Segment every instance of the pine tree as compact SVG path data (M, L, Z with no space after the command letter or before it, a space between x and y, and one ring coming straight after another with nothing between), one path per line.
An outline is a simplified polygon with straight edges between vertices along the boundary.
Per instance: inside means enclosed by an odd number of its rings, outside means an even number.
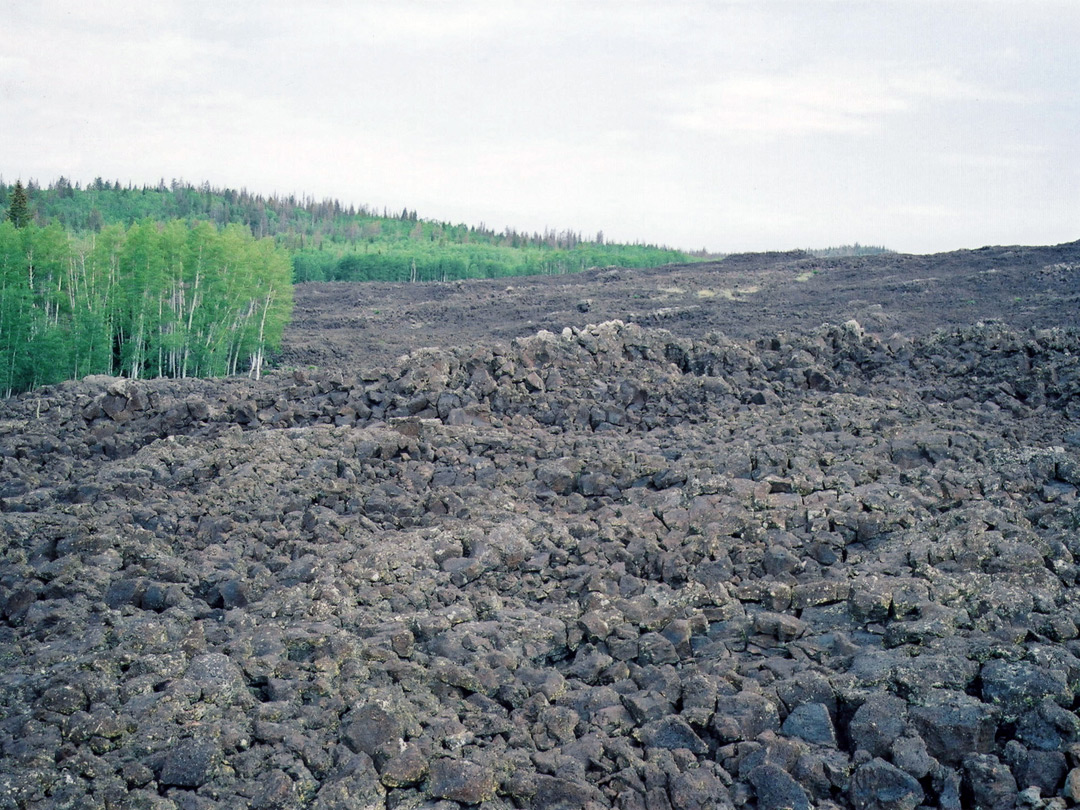
M13 190L8 212L8 218L13 223L16 228L21 228L31 223L32 218L27 193L18 179Z

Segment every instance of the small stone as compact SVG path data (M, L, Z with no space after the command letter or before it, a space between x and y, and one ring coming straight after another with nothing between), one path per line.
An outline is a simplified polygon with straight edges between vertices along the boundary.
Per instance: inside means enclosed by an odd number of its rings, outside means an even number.
M964 759L964 769L976 806L988 810L1010 810L1014 807L1018 792L1015 780L1007 766L999 761L995 755L975 754Z
M781 641L790 641L801 637L807 629L807 624L796 617L785 614L764 611L755 615L753 619L754 630L759 633L772 636Z
M426 775L428 771L428 760L419 747L413 743L405 746L397 755L390 758L385 762L380 770L380 780L385 786L395 788L415 784L421 781Z
M353 751L372 755L383 745L400 739L403 732L400 722L377 705L368 704L351 710L344 719L341 732L341 739Z
M497 783L491 769L466 760L443 758L431 763L427 791L432 797L446 799L466 804L476 804L493 799L496 793Z
M910 713L913 724L926 744L929 754L940 761L952 764L961 762L967 753L985 753L992 749L997 728L994 709L965 694L949 693L928 705L911 708Z
M883 756L892 744L903 732L906 726L907 703L900 698L887 694L876 694L869 698L857 711L849 724L848 733L854 745L869 752L873 756Z
M892 745L890 750L893 763L898 767L917 779L922 779L930 772L935 763L933 759L927 752L925 743L920 737L913 735L905 735L897 739Z
M1075 802L1080 802L1080 768L1073 768L1066 776L1062 794L1067 798Z
M850 791L852 803L857 810L913 810L923 802L924 793L918 781L908 774L880 758L875 758L857 769L852 777Z
M162 785L186 788L198 788L211 779L221 758L221 752L216 743L208 740L188 740L180 743L166 756L159 780Z
M1065 755L1059 751L1046 751L1035 750L1025 753L1018 767L1014 769L1018 787L1036 787L1048 796L1056 794L1067 774L1068 768Z
M750 692L743 692L732 696L719 696L712 723L713 729L722 742L733 742L743 740L752 740L765 731L780 731L780 722L777 707L764 696Z
M781 728L783 734L801 739L811 743L835 747L837 743L835 730L827 708L822 703L806 703L798 706L789 713Z
M788 773L776 765L766 763L755 768L747 775L757 794L757 807L761 810L811 810L810 801L801 787Z
M650 747L668 749L686 749L697 755L708 753L708 747L685 721L675 716L670 716L646 725L635 734L645 746Z
M294 783L285 772L279 769L275 769L260 775L258 782L259 786L258 790L252 798L251 805L252 810L270 810L285 807L295 800L295 794Z
M638 661L644 665L652 664L656 665L677 663L680 659L679 654L671 641L659 633L645 633L638 640Z
M246 694L246 687L240 669L224 654L211 652L203 654L193 659L185 675L202 689L203 699L209 702L227 704L237 697Z

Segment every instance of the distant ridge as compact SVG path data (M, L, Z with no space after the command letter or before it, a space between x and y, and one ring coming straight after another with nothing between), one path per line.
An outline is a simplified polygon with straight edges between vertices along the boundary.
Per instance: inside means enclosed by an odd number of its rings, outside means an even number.
M43 188L31 180L26 187L34 220L38 225L57 224L74 234L91 235L114 223L127 227L137 222L208 221L219 227L242 224L257 238L269 237L291 254L295 281L433 281L569 273L602 266L649 267L717 258L705 251L689 252L649 243L609 243L601 232L589 236L571 229L526 233L508 227L499 232L481 223L475 226L424 219L407 207L396 213L367 206L344 205L339 200L290 195L266 195L202 184L197 186L178 180L139 187L97 178L84 188L62 177ZM13 187L0 181L0 208L6 211Z

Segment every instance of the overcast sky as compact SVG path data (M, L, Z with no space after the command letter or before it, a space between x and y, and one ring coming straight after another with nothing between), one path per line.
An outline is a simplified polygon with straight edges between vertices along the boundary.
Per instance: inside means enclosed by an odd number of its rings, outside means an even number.
M297 193L396 210L408 206L425 218L530 231L551 227L691 249L727 251L822 247L859 241L914 253L999 244L1051 244L1080 239L1080 2L1076 0L894 0L592 1L523 0L356 1L236 0L0 0L0 176L45 184L62 175L85 184L97 176L142 185L175 178L262 193Z

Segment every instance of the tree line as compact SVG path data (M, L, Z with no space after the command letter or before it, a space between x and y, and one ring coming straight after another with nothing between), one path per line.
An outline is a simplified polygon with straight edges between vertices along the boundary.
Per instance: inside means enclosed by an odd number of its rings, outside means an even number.
M857 242L852 245L844 245L818 249L807 248L806 252L817 258L840 258L870 256L893 253L894 251L882 246L862 245Z
M35 221L40 225L57 222L74 233L95 233L110 224L130 225L148 218L161 222L177 219L246 227L256 238L270 237L291 255L295 281L348 280L433 281L575 272L589 267L613 265L648 267L713 258L703 251L692 253L651 244L620 244L606 242L602 232L590 237L570 229L526 233L510 228L497 231L483 224L472 226L423 219L407 207L398 213L301 195L263 195L202 184L197 186L178 180L136 187L98 178L84 187L62 177L44 188L31 181L27 186ZM6 206L14 188L0 181L0 206Z
M582 243L568 249L551 249L468 243L420 242L387 244L375 249L358 248L335 252L324 250L302 250L293 255L294 278L296 282L319 281L373 281L414 282L507 277L544 274L555 275L578 272L595 267L617 266L628 267L648 267L694 260L689 255L643 246Z
M7 394L90 374L124 375L131 378L213 376L246 372L258 377L269 352L278 347L292 308L291 265L288 254L268 239L256 240L247 228L233 224L220 229L207 222L142 222L127 226L115 224L84 236L71 233L59 224L16 226L9 202L7 220L0 223L0 391Z

